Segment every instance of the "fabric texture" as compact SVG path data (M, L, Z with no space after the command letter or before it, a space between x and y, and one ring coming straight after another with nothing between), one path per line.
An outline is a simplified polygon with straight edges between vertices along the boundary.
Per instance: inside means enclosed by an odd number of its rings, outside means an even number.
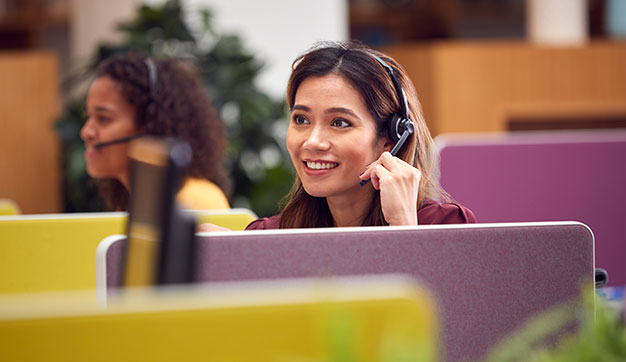
M217 209L229 209L230 207L228 200L222 190L215 184L205 179L190 178L185 183L183 187L177 194L177 200L184 209L204 210Z
M441 203L430 200L425 202L418 211L418 225L446 224L454 224L477 223L476 218L471 210L461 205L454 203ZM269 217L261 218L254 221L247 226L246 230L278 229L280 224L280 214Z

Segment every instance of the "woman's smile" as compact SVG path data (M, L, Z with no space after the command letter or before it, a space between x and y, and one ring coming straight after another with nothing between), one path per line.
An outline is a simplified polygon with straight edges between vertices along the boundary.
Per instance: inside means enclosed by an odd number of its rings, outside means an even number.
M336 169L340 163L321 160L306 160L302 162L305 166L305 172L310 175L314 176L318 175L324 175L328 174Z

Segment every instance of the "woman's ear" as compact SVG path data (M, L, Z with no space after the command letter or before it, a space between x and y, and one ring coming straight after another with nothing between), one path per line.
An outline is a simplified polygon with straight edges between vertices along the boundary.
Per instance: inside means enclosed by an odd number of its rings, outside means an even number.
M384 151L390 151L396 143L392 141L392 140L387 137L384 138L384 143L383 147Z

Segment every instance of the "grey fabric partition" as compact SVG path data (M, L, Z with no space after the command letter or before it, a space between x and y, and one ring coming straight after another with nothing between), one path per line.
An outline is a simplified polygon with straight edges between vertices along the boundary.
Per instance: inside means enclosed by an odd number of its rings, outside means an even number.
M404 227L305 229L198 234L197 275L198 282L226 281L318 276L396 273L404 273L420 279L434 294L438 302L442 327L442 348L446 361L476 361L502 337L518 328L528 318L550 307L579 298L581 285L593 286L594 260L594 239L590 229L583 224L572 222L555 223L526 223ZM123 239L112 244L106 253L107 284L110 289L119 285Z

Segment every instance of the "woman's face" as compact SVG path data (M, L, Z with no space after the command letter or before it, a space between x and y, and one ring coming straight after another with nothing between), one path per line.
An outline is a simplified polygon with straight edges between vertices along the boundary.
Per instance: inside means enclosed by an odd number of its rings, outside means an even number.
M337 196L358 197L363 196L365 191L370 193L372 189L359 186L359 176L371 162L375 161L385 149L385 139L377 139L375 122L359 92L343 77L335 74L309 77L301 83L296 93L286 140L287 147L295 168L304 188L308 194L318 197L332 197Z
M129 162L127 157L129 144L124 143L107 146L97 150L94 145L98 143L136 134L137 130L135 123L135 108L123 98L119 85L109 77L100 77L93 82L88 93L86 109L87 113L87 120L80 133L86 147L85 156L88 174L95 178L116 178L128 188Z

